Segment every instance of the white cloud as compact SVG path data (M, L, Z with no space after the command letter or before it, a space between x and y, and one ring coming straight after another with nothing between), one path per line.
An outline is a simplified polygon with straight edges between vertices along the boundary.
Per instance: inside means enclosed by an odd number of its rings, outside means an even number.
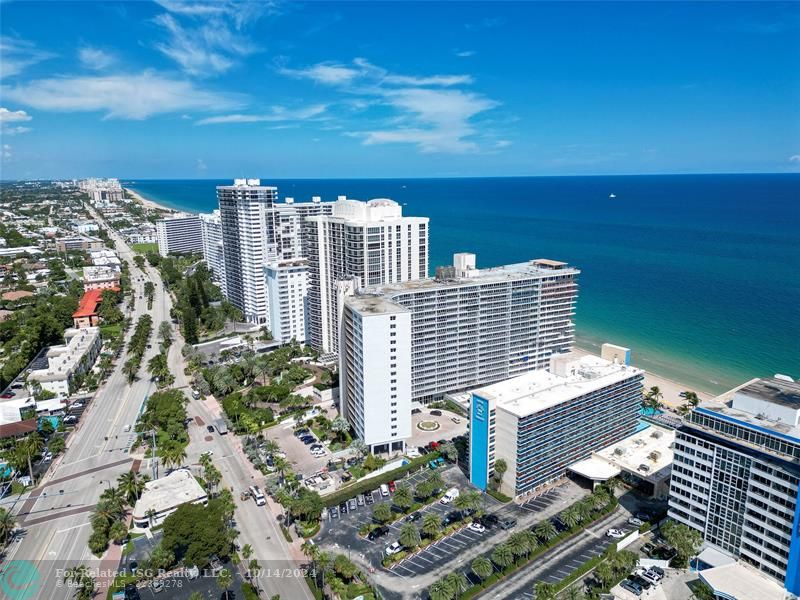
M9 144L5 144L2 146L3 154L2 152L2 157L6 159L12 157L12 148Z
M800 163L800 154L798 155L793 155L789 157L789 161L791 162L795 162Z
M3 35L0 39L0 72L0 79L19 74L27 68L44 60L54 57L55 55L49 52L39 49L32 43L22 39Z
M32 130L28 127L17 125L11 125L14 123L26 122L32 120L32 117L23 110L12 111L4 107L0 107L0 133L7 135L15 135L25 133Z
M23 122L29 121L33 118L24 111L25 110L12 111L4 107L0 107L0 123Z
M424 153L442 152L451 153L475 152L480 148L475 140L478 133L472 118L496 107L500 104L480 94L455 88L475 82L471 75L433 75L421 76L394 74L361 58L356 58L349 64L325 62L300 69L279 68L279 72L290 77L309 80L338 88L355 96L354 100L343 103L350 108L360 112L365 119L364 111L377 107L391 108L395 115L389 118L382 118L378 127L366 130L353 130L345 135L361 138L364 144L405 143L414 144Z
M191 82L172 78L148 70L139 74L104 76L68 77L37 80L15 86L3 86L2 93L7 98L41 110L67 112L105 112L105 118L115 118L140 120L155 115L189 110L212 111L239 108L242 104L241 97L199 89Z
M196 167L197 171L203 172L207 170L207 166L205 162L202 158L198 158L197 160L196 158Z
M360 70L333 63L320 63L304 69L299 69L279 68L278 73L298 79L306 79L314 81L318 83L330 85L345 85L349 84L354 80L362 76L364 73Z
M260 50L242 31L243 27L257 20L267 12L271 12L270 3L252 2L179 2L172 0L166 0L158 3L168 11L157 16L152 20L169 34L167 41L157 43L154 47L183 67L184 71L194 76L210 76L226 72L238 63L240 59ZM190 24L185 26L174 15L187 19Z
M290 109L280 106L272 106L268 114L235 114L215 116L207 118L197 121L196 125L223 124L265 122L298 121L305 120L320 116L327 110L327 106L321 104L298 109Z
M112 55L100 49L89 46L84 46L78 50L78 56L81 63L84 67L95 70L102 70L112 65L115 61L115 57Z
M476 51L468 50L464 51L458 51L454 54L458 57L466 58L471 57L476 55Z
M509 147L513 143L509 140L499 140L494 143L495 148L499 149Z

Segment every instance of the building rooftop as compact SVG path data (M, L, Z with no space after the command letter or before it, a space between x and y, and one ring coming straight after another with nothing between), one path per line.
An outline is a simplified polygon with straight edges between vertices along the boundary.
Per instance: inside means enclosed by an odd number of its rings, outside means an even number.
M411 291L430 290L442 289L459 285L477 285L509 281L534 277L547 277L553 275L554 267L542 264L546 259L537 259L526 262L481 269L470 270L468 276L459 277L457 273L453 278L442 279L428 278L366 288L365 292L376 292L385 294L389 297ZM557 261L547 261L558 265L558 275L570 274L575 275L581 273L578 269Z
M642 479L659 480L669 475L674 455L672 448L676 431L652 425L622 440L595 453L599 457L611 464L622 469L637 473Z
M147 518L148 511L152 510L158 513L170 510L184 504L204 500L207 496L206 492L188 469L177 469L166 476L154 481L150 481L145 484L145 489L140 498L136 503L133 513L134 520L142 520Z
M387 314L406 313L411 311L406 308L391 301L380 295L373 295L365 294L361 295L348 297L345 301L346 305L358 312L364 314Z
M800 383L798 382L775 378L755 379L744 386L738 389L738 393L744 394L773 404L777 404L795 409L800 408Z
M701 579L719 595L738 600L782 600L785 596L782 586L752 568L740 562L737 562L703 570L698 573Z
M494 400L498 409L504 410L519 417L524 417L632 377L643 374L642 369L611 362L595 356L587 355L579 357L573 352L551 356L551 364L559 367L555 369L551 365L551 372L542 369L531 371L522 375L474 390L472 393L488 400Z
M48 349L46 354L48 363L46 368L31 371L28 377L29 380L48 381L55 381L62 380L70 376L73 371L78 365L88 350L95 342L99 334L99 327L88 327L79 329L70 328L65 331L64 335L67 342L65 345L54 346Z
M102 293L107 290L93 289L84 293L79 302L78 309L72 314L73 318L89 317L97 314L97 306L102 300ZM112 291L118 291L118 288L112 288Z

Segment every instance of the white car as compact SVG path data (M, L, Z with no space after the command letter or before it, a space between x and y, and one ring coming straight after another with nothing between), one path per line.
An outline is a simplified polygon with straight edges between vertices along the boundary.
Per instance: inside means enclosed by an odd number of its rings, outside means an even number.
M73 404L68 407L74 409L77 408L81 408L85 405L81 402L78 402Z
M321 449L316 449L318 450L312 450L311 453L313 457L321 457L325 456L326 452L325 451Z
M478 533L484 533L486 530L485 526L481 524L476 522L472 522L468 527L471 531Z
M628 524L637 527L639 527L643 525L643 521L635 517L630 517L627 521Z
M614 528L610 528L612 529L607 530L606 535L607 537L611 537L617 539L623 538L626 535L624 531L619 529Z
M390 556L398 553L403 550L403 546L398 542L395 542L385 548L385 555Z
M659 574L649 570L639 575L641 578L647 581L653 585L658 585L662 578Z

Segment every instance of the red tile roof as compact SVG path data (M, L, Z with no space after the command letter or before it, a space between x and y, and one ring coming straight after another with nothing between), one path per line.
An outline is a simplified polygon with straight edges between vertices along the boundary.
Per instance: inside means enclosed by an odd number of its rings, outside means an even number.
M97 305L102 301L102 293L106 290L100 289L91 289L93 290L86 291L79 302L79 305L77 309L73 314L73 318L90 317L97 314ZM118 291L118 288L112 288L112 291Z
M22 421L0 425L0 438L18 437L33 432L37 430L37 418L33 418L23 421Z

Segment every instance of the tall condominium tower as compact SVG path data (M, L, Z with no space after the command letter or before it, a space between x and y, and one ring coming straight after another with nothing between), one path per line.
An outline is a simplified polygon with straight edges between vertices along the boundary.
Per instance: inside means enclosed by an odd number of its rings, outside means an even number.
M227 297L232 304L241 310L247 322L269 326L269 312L267 284L264 272L265 265L280 258L275 204L277 197L277 187L262 186L259 179L236 179L231 186L217 186L223 246Z
M219 285L224 296L227 297L225 273L224 254L221 220L219 210L215 210L210 214L199 214L202 235L203 255L205 261L212 274L213 281Z
M748 576L743 563L780 583L795 597L800 595L800 505L798 490L800 483L800 384L782 376L766 379L755 379L711 401L704 402L693 410L676 434L668 513L670 517L700 531L708 546L742 562L730 565L721 564L700 572L701 577L722 597L734 597L729 587L735 578ZM768 581L760 585L764 594L758 597L767 598ZM705 562L704 552L698 557Z
M190 253L201 252L203 248L201 225L198 215L183 214L156 221L156 232L160 256L166 256L172 253Z
M339 351L341 407L348 419L356 423L365 403L384 405L384 414L389 412L391 395L422 403L438 399L448 392L462 391L506 379L536 369L549 367L551 355L571 350L574 334L573 316L577 293L578 270L560 262L543 259L488 269L476 269L474 254L455 254L455 266L437 269L438 278L371 287L343 300L342 321L346 324L368 320L377 322L381 316L395 323L397 327L376 328L369 338L352 335L346 329L342 335L342 346ZM398 431L410 431L410 410L410 405L399 413ZM395 380L395 388L388 394L366 393L385 381ZM401 361L392 357L393 348L406 339L410 340ZM410 376L400 374L393 366L409 362ZM411 317L400 319L398 311Z
M428 265L428 218L403 216L401 206L392 200L376 199L365 202L339 197L330 216L311 216L307 218L309 273L307 340L312 346L324 352L339 352L339 322L341 315L342 298L360 287L416 280L427 275Z

